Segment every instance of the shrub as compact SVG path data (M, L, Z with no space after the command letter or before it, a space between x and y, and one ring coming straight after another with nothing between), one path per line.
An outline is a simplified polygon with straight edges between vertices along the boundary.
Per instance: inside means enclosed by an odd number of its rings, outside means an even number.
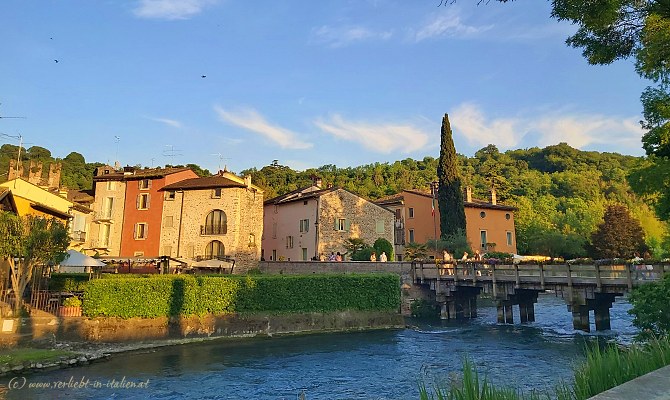
M126 318L137 317L150 318L164 316L222 314L237 312L247 313L262 312L324 312L346 310L377 310L381 311L396 310L400 303L400 280L396 274L322 275L263 275L202 277L182 276L154 276L141 279L133 278L103 279L91 281L84 294L84 315L91 317L110 316Z
M82 301L76 296L66 298L63 302L63 306L66 307L79 307L82 305Z
M377 260L383 251L385 252L389 261L394 260L394 249L392 244L387 240L383 238L379 238L374 242L373 246L377 254Z
M52 274L49 281L49 291L54 292L82 292L90 280L90 275L86 273L58 273L56 274Z

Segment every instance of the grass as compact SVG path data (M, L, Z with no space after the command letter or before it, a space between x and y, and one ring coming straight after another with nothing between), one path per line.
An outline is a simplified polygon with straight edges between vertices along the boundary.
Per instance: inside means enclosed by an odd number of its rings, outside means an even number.
M8 349L0 350L0 367L4 367L21 364L28 362L43 363L59 359L61 357L67 357L77 355L69 351L49 349L21 348L14 348L12 349Z
M431 390L422 381L419 385L420 400L534 400L547 399L570 400L584 400L643 375L670 364L670 336L660 339L656 339L641 345L635 345L625 349L611 344L604 348L594 346L587 349L585 362L575 367L573 377L575 381L571 384L563 382L556 385L553 393L541 393L537 392L525 393L519 390L507 387L495 388L486 377L481 378L473 362L468 359L464 359L462 381L451 380L447 385L435 384Z

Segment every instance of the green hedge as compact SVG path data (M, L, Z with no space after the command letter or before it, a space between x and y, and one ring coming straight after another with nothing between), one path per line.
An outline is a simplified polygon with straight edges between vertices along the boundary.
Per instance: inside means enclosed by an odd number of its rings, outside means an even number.
M49 291L54 292L79 292L83 291L89 281L90 277L89 273L53 273L49 280Z
M216 314L267 312L292 313L299 312L323 312L345 310L396 310L400 304L400 278L396 275L386 274L334 275L281 275L197 277L189 276L153 276L142 279L132 278L100 279L91 281L86 287L83 308L84 315L91 317L104 316L128 318L135 317L150 318L164 316Z

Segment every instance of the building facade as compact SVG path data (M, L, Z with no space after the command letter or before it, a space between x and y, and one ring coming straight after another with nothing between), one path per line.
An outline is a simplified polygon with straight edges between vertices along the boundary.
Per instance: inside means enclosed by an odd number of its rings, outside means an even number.
M160 241L161 250L160 254L179 259L204 260L231 258L235 259L235 270L239 272L256 267L261 255L261 245L260 241L263 231L263 190L252 184L250 177L242 178L228 172L222 171L210 177L187 179L163 187L160 191L162 198L162 222Z
M344 242L350 238L361 238L370 246L379 238L384 238L393 244L393 228L394 216L390 211L343 189L337 188L322 189L318 180L315 185L288 193L265 202L264 209L263 258L270 261L318 259L321 254L327 255L333 252L346 253Z
M478 250L482 253L489 251L496 251L516 254L517 250L514 221L514 207L498 204L494 189L489 201L473 199L470 188L466 188L464 199L464 204L466 220L466 236L472 247L473 251ZM440 212L437 201L429 192L425 192L413 190L406 190L396 195L375 202L392 211L395 216L395 243L396 255L402 259L405 244L414 242L423 243L440 238L441 234L440 225Z
M133 167L126 167L121 170L116 170L110 166L105 166L96 169L94 176L95 201L92 208L96 211L89 249L105 256L120 257L158 257L160 252L163 194L160 189L167 185L186 179L197 178L196 174L188 168L165 168L137 169Z

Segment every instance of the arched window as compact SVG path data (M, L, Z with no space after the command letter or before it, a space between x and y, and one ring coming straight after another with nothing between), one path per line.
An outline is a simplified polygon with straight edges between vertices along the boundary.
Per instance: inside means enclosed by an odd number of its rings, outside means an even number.
M205 250L205 259L211 259L219 257L223 257L225 254L225 248L222 242L215 240L208 243Z
M201 226L201 235L221 235L227 233L227 218L225 213L221 210L213 210L208 214L206 218L205 225Z

